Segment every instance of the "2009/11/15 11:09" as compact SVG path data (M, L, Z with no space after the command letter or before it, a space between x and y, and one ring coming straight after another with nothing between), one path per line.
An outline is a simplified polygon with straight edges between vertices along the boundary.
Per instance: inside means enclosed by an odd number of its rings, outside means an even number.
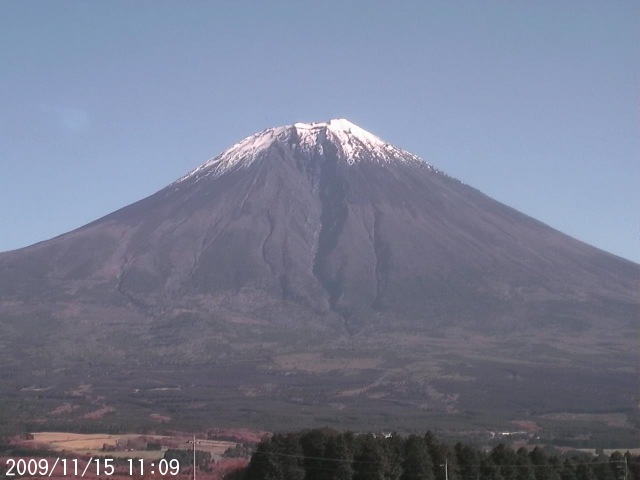
M34 476L38 475L45 476L51 476L57 467L62 470L62 476L84 477L88 473L98 475L111 475L115 473L114 459L100 458L91 458L83 469L78 459L67 460L59 457L54 460L43 458L38 460L34 459L17 459L10 458L6 460L6 477L21 476ZM145 472L145 464L143 459L137 459L129 458L129 476L138 475L142 476L146 473L151 475L159 474L163 476L168 475L177 476L181 467L178 459L160 459L158 463L152 462L148 464L148 471Z

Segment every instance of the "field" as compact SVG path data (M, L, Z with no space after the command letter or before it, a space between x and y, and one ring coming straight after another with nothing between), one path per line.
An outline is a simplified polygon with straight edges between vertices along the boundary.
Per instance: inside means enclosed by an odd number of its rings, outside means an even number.
M55 432L38 432L32 434L33 439L20 442L27 448L40 449L46 449L64 453L73 457L84 456L92 457L103 456L108 456L112 458L141 458L147 460L156 460L162 458L168 448L189 450L191 446L192 437L187 435L178 435L172 436L160 435L112 434L86 434ZM209 452L214 460L219 460L227 449L235 447L238 442L215 440L197 439L197 450ZM145 446L149 444L158 444L160 448L153 450L135 447Z

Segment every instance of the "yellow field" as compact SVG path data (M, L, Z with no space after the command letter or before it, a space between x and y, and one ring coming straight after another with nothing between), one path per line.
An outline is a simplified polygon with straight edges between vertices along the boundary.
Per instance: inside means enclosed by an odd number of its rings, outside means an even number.
M188 450L193 447L189 442L193 438L188 436L178 436L172 437L168 436L128 434L124 435L92 434L86 434L55 432L40 432L32 434L34 438L24 443L33 447L41 446L58 451L63 451L75 456L108 456L114 458L141 458L149 460L161 459L168 448L175 448ZM235 442L212 440L204 440L198 439L197 450L209 452L215 459L219 459L227 448L236 446ZM162 449L153 451L134 449L102 450L104 445L115 447L118 443L122 445L129 441L134 442L143 438L148 441L153 441L162 445Z
M107 452L100 450L82 450L82 454L91 457L97 457L101 456L104 457L125 459L129 458L149 460L158 460L162 458L167 450L167 448L163 448L162 450L153 450L155 451L144 450L111 451ZM78 456L79 452L73 452Z
M211 453L211 454L215 459L219 459L226 450L237 445L235 442L222 441L212 440L198 440L199 443L197 444L196 449L199 450Z
M133 436L127 435L86 434L81 434L58 432L40 432L38 433L33 433L34 439L30 441L31 443L46 444L51 448L55 450L66 450L70 451L91 450L101 449L105 444L115 446L118 440L130 438Z

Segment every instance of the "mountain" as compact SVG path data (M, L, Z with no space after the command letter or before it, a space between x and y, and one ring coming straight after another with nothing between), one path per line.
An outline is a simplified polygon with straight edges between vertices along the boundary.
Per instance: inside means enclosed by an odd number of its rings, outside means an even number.
M26 248L0 254L0 360L5 367L0 394L8 412L28 411L30 417L53 426L95 417L118 424L135 418L184 424L213 421L271 427L287 422L394 429L436 424L446 428L475 428L527 421L547 430L561 427L570 414L588 415L590 425L615 421L623 433L635 429L638 385L638 283L640 266L580 242L494 200L346 120L270 128L245 139L157 193L67 234Z

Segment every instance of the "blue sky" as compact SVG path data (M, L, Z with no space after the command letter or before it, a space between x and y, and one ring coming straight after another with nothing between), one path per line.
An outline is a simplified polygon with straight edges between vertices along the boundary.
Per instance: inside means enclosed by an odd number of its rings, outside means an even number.
M570 235L618 255L639 262L640 128L640 7L636 1L433 1L187 1L112 1L106 2L66 1L62 2L6 1L0 7L0 252L21 247L67 232L155 192L245 136L271 126L344 117L396 145L416 153L445 172Z

